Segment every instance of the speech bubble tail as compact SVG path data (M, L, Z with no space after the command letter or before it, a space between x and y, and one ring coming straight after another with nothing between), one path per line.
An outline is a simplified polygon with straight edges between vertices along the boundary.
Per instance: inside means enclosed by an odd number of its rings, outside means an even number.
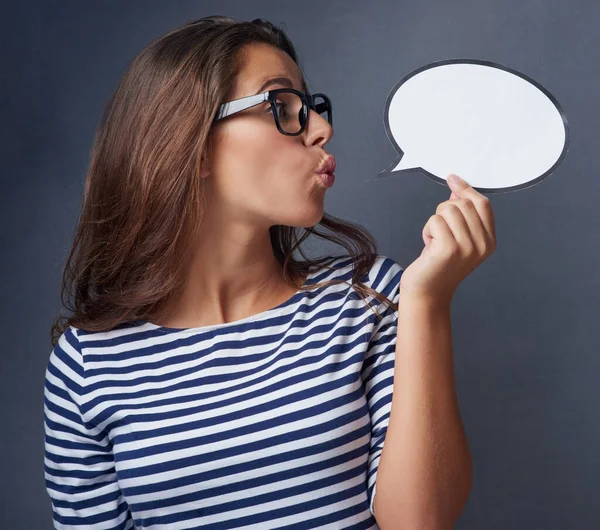
M383 178L391 177L393 172L402 170L407 169L411 169L419 166L407 160L406 155L403 155L401 159L397 160L390 166L386 169L378 173L376 176L366 179L365 182L369 182L375 180Z
M405 153L400 160L397 163L390 171L397 171L415 168L420 166L409 159L411 158L406 155Z

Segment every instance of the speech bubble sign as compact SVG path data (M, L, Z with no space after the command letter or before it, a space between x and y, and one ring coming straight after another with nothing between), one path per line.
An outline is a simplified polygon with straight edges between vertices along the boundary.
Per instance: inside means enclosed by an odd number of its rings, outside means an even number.
M386 134L400 155L392 165L367 181L395 175L399 172L418 169L435 181L445 185L449 173L456 173L481 193L496 193L523 189L538 183L554 171L568 151L569 131L566 117L556 99L541 85L522 73L496 63L470 59L452 59L428 64L408 74L395 85L388 95L384 112Z

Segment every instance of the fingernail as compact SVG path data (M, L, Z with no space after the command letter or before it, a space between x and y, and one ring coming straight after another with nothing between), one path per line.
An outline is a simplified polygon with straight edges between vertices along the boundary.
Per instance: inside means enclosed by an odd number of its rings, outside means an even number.
M448 178L450 181L456 184L463 182L463 179L454 174L450 174Z

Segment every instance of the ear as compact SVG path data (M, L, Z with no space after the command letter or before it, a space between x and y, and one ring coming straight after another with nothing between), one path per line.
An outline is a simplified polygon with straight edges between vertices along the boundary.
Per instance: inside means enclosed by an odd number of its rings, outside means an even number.
M204 178L208 177L210 173L208 167L208 161L204 154L201 159L201 163L200 178Z

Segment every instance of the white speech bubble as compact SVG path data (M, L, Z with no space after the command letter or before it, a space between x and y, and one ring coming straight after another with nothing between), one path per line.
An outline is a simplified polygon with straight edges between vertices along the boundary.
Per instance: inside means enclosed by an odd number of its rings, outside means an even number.
M400 171L418 168L430 178L445 185L450 172L459 175L480 192L490 193L521 189L534 185L553 172L563 159L568 149L569 132L566 117L555 98L538 83L521 73L492 62L467 59L453 59L429 64L410 73L395 85L388 95L384 113L386 133L400 155L394 164L373 178L387 177Z

